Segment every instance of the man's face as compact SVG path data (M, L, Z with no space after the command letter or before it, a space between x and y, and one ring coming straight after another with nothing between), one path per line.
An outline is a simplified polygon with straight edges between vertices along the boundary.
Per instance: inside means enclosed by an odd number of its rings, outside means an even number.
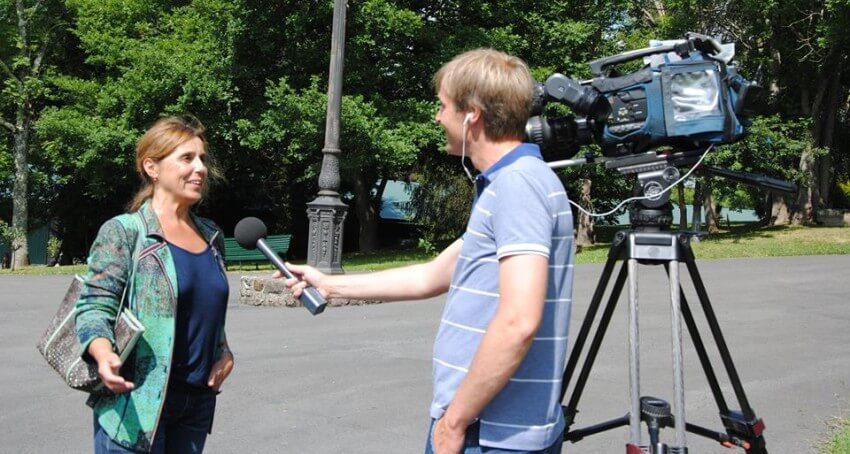
M443 127L445 132L448 153L454 155L461 155L463 136L463 122L466 112L458 110L456 104L446 95L445 91L441 88L438 95L440 106L435 116L435 121Z

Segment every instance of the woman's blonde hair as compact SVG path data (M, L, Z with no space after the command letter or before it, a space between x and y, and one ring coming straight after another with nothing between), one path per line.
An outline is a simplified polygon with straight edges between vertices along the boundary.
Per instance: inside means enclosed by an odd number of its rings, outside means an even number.
M190 115L162 117L138 140L136 147L136 169L142 181L142 187L136 194L128 206L128 212L138 211L145 201L152 197L154 190L153 180L144 170L144 161L149 158L157 162L169 155L178 147L184 143L194 138L199 138L203 143L204 149L207 154L206 162L208 179L214 181L220 177L207 148L207 143L204 126L198 119ZM204 184L204 195L209 185Z
M437 93L442 89L451 101L462 111L473 105L480 107L483 113L485 134L491 139L497 140L522 138L532 105L533 80L527 66L521 59L493 49L476 49L460 54L440 68L432 79Z

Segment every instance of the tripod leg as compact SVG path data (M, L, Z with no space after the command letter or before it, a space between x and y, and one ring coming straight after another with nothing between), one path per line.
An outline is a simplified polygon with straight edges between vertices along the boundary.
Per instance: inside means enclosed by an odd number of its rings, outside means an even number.
M740 404L745 418L750 419L754 419L755 415L749 403L732 359L715 314L708 298L707 293L694 261L687 261L687 266L699 298L700 303L705 315L715 342L717 346L723 362L729 376L733 389Z
M639 325L638 320L639 310L638 293L637 270L637 259L629 258L628 263L629 293L629 343L630 347L629 354L629 387L631 404L630 415L630 439L632 444L637 446L641 445L640 422L641 422L639 368Z
M728 407L725 399L721 391L717 377L709 358L700 334L695 322L686 298L680 287L680 293L682 314L699 359L718 408L723 415L729 412Z
M703 282L700 275L691 249L687 242L682 242L685 261L711 332L741 408L741 413L733 412L722 408L726 405L721 406L721 419L729 435L739 441L748 454L767 454L766 445L763 435L764 425L762 420L756 417L755 412L750 406L727 345L710 302ZM719 388L715 391L715 399L719 392ZM713 386L717 385L716 378Z
M577 412L577 406L592 367L619 298L627 276L626 264L623 264L613 287L604 311L601 317L584 362L579 373L577 381L565 410L567 420L566 430L568 431ZM565 374L571 376L573 372L572 368L578 360L579 349L574 349L570 359L572 366L568 365ZM565 379L562 385L562 398L568 384L569 379ZM592 314L587 317L595 317L595 308ZM585 323L589 322L586 318Z
M685 433L685 402L681 323L682 323L680 294L679 261L673 260L668 264L670 294L671 298L671 320L672 342L674 397L674 418L676 447L686 448Z
M610 280L611 275L619 257L624 250L625 236L624 232L618 232L613 242L606 262L572 349L563 374L559 401L563 402L567 390L571 381L582 352L587 338ZM577 408L577 403L593 361L591 358L589 365L586 361L582 368L579 379L571 397L569 405L565 409L566 424L567 432L573 421ZM612 291L612 296L609 300L608 306L615 305L625 280L625 266L624 266ZM598 348L591 345L588 358L595 357L595 352ZM600 326L596 329L604 333L607 322L600 322ZM607 310L604 312L613 312L613 308ZM603 316L604 321L607 317Z

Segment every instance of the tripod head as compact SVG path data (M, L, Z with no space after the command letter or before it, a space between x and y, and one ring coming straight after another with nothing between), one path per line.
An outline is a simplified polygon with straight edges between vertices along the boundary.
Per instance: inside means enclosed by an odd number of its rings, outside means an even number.
M711 146L688 150L667 149L663 150L655 150L615 158L597 157L589 152L582 158L548 162L552 169L594 163L604 163L606 168L616 171L624 175L635 175L634 195L638 199L630 204L629 218L631 226L637 231L668 231L672 223L672 206L669 200L669 193L673 186L681 180L679 169L695 166L686 176L694 172L722 177L753 186L774 191L793 193L797 191L797 186L793 183L759 174L734 171L702 164L701 161Z

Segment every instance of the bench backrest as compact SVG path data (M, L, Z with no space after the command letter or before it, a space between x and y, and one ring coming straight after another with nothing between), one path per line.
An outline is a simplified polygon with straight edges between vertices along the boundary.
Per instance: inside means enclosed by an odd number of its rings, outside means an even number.
M241 261L264 260L264 255L257 249L250 250L243 248L236 242L235 238L225 238L225 257L228 262ZM290 245L292 235L288 234L282 234L280 235L272 235L265 238L266 242L272 250L285 257Z

